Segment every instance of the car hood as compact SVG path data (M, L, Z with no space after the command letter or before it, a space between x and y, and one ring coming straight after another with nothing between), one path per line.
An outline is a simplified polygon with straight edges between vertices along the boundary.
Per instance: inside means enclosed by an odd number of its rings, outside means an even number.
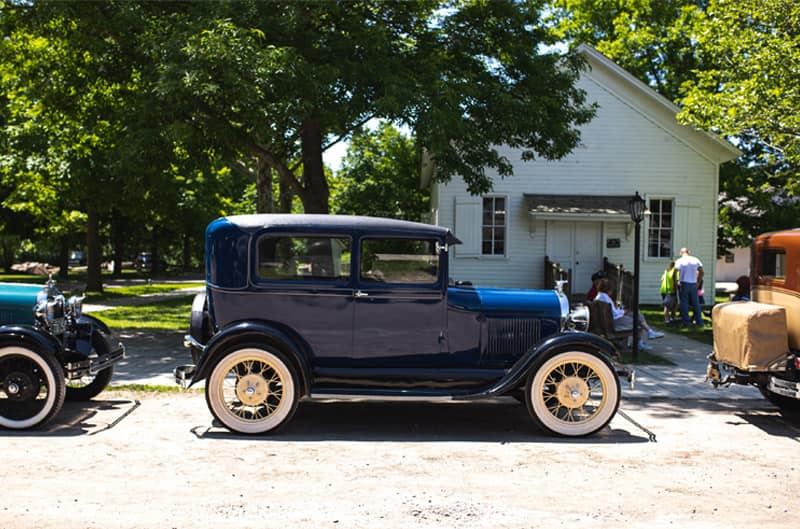
M498 288L460 288L456 287L448 289L448 300L450 304L466 310L475 311L519 314L524 313L541 316L560 317L567 314L569 308L567 298L553 290L502 289Z
M10 283L0 283L0 324L25 324L33 322L33 309L37 302L37 298L44 288L42 285Z

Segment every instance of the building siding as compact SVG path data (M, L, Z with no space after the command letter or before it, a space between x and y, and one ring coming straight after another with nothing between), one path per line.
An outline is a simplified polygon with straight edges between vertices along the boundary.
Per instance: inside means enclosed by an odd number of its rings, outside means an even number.
M505 257L459 256L457 247L451 257L451 275L457 279L472 281L476 285L529 288L550 287L543 284L547 236L547 225L545 219L530 219L523 197L524 193L599 195L633 195L636 190L652 199L675 199L675 231L673 237L673 256L685 245L706 264L706 281L713 286L716 237L716 221L717 165L648 114L646 106L638 109L629 94L612 93L600 72L586 72L580 79L579 86L587 92L589 101L596 101L599 106L596 117L582 128L582 142L569 156L557 161L537 160L523 163L517 150L500 147L500 152L516 165L514 177L502 179L489 172L494 184L493 194L507 197L508 240ZM612 262L622 264L629 270L633 270L633 230L623 222L602 222L603 254ZM456 230L455 205L470 197L462 180L456 178L446 184L434 184L436 209L434 216L440 225ZM641 303L660 303L660 276L670 260L644 257L641 264ZM642 224L642 255L647 253L647 219ZM620 239L620 248L606 248L606 239Z

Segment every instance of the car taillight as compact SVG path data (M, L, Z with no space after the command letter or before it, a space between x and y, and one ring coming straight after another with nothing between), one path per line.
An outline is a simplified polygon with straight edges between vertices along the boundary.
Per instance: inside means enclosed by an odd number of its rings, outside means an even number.
M795 370L796 370L800 371L800 357L796 356L795 356L794 360L794 364Z

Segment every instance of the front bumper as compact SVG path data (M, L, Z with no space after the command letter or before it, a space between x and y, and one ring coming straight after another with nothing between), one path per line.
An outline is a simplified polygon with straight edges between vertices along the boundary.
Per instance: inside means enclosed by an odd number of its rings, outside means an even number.
M175 379L175 383L185 390L191 386L196 369L196 364L188 364L178 366L172 371ZM205 349L205 346L189 334L186 334L184 338L184 346L190 349L192 353L193 362L198 362L200 356Z
M196 371L196 366L192 364L178 366L172 371L175 379L175 383L183 389L187 389L191 386L195 371Z
M68 362L63 366L66 379L76 379L87 376L93 376L117 362L125 358L125 348L122 343L118 343L116 347L106 354L100 355L91 355L85 360Z
M800 399L800 383L779 378L775 376L769 376L768 390L773 393L790 398Z

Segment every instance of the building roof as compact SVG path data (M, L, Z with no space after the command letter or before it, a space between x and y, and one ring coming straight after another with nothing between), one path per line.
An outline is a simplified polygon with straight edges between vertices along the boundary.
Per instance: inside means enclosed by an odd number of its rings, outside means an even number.
M682 109L660 94L590 45L582 44L576 49L586 57L591 69L588 73L591 77L593 71L604 72L620 82L606 88L619 97L624 98L628 96L627 103L647 115L661 126L711 160L720 164L738 158L743 153L728 141L716 134L678 123L676 116Z
M560 219L587 217L587 220L596 220L632 222L628 210L628 202L632 198L629 194L624 196L614 195L583 195L527 194L523 195L530 215L540 218Z

